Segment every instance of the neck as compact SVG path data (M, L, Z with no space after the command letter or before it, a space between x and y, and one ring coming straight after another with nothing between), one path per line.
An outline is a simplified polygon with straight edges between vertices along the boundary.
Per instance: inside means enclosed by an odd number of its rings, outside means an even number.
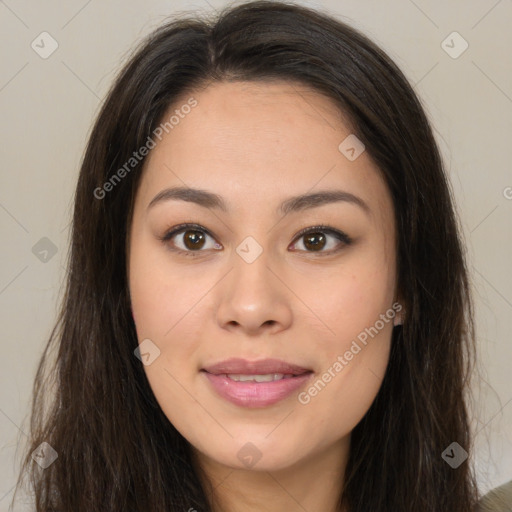
M347 512L339 508L339 501L342 491L346 464L349 450L350 435L336 443L285 468L274 470L259 470L234 468L220 463L193 449L194 461L204 482L211 483L212 490L209 496L213 512L236 512L242 510L246 512L303 512L307 510L321 510L325 512ZM210 487L205 485L205 490Z

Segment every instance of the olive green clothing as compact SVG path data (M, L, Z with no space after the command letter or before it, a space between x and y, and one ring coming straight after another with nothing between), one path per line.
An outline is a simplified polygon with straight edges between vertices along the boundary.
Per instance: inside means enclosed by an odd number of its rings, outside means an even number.
M512 480L492 490L491 490L480 499L478 512L512 512Z

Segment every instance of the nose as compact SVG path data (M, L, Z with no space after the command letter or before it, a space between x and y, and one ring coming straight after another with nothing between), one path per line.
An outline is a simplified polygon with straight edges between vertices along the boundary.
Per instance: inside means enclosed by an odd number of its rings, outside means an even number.
M290 301L294 295L287 286L285 277L277 267L272 269L264 251L252 264L245 261L237 255L233 258L233 268L225 277L218 291L217 321L220 327L234 332L239 331L252 336L259 335L264 333L273 334L289 327L292 321L292 311Z

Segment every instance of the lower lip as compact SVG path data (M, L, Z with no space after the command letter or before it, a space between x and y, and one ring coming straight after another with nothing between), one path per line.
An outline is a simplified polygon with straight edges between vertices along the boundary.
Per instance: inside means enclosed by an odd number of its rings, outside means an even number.
M225 376L211 374L203 370L204 374L218 394L230 402L240 406L249 407L263 407L271 405L280 401L286 398L305 384L310 379L313 374L312 372L296 376L291 378L268 382L254 382L256 381L243 382L235 381Z

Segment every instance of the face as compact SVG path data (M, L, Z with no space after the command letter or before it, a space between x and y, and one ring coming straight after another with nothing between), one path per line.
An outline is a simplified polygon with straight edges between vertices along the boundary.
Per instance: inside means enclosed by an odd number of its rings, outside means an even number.
M177 108L181 114L148 155L136 197L128 247L128 276L132 307L146 375L157 400L168 419L188 441L201 459L236 468L283 469L345 444L375 398L387 366L396 305L395 230L392 199L376 165L352 137L340 145L352 132L329 99L296 83L216 83L177 102L165 117L166 121ZM233 358L244 360L246 365L227 367L221 363ZM183 186L187 194L161 194L164 190ZM254 376L242 382L233 373ZM328 193L295 201L292 197ZM197 189L210 195L190 193Z

